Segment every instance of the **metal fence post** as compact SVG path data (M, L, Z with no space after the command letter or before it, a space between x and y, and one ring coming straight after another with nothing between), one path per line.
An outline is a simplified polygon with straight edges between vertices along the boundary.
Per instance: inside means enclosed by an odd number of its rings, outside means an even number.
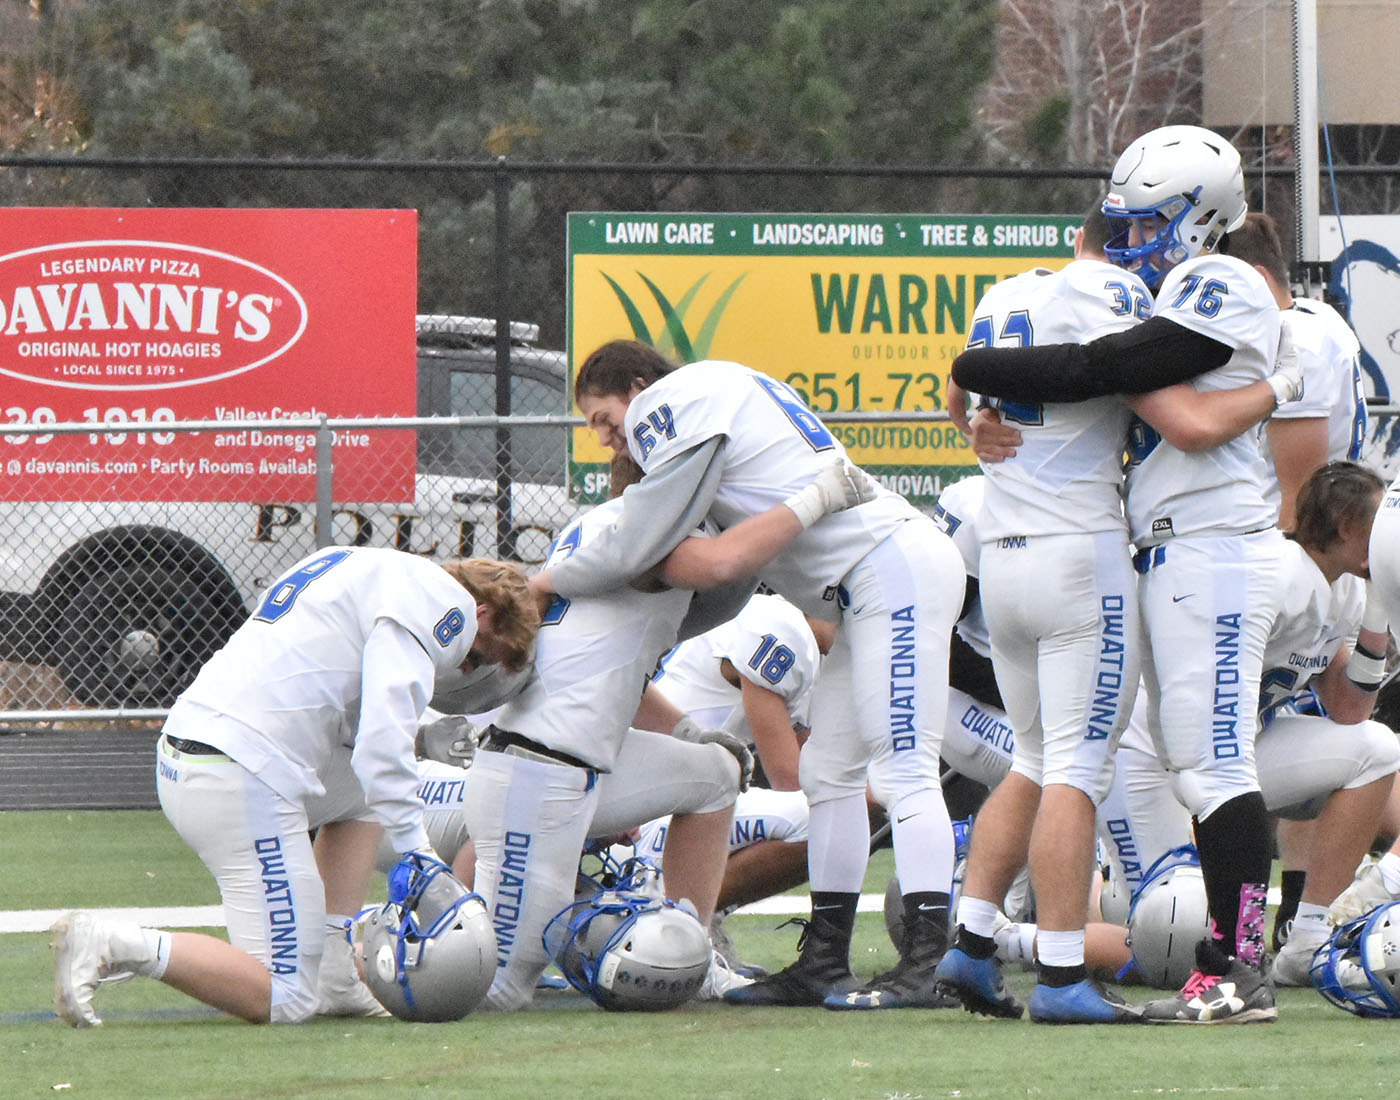
M331 545L333 541L332 532L333 433L327 425L327 416L323 412L319 417L320 423L316 430L316 484L315 541L317 550Z
M506 157L497 158L497 168L492 177L495 220L494 263L496 372L495 377L495 411L498 416L508 416L511 412L511 320L509 281L510 217L509 213L510 179L505 167ZM495 500L498 559L511 559L515 557L514 533L511 520L511 442L509 429L497 425L495 432L496 486Z

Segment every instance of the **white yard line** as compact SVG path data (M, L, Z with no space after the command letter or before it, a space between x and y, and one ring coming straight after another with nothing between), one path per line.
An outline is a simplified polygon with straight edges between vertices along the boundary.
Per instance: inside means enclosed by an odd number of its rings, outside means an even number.
M134 920L146 926L168 928L209 927L224 927L223 914L220 906L189 906L161 908L119 908L95 909L90 911L103 916ZM65 910L37 910L0 911L0 933L30 933L46 931ZM783 916L806 915L810 909L807 896L789 896L783 895L766 899L738 910L738 913ZM862 896L858 907L861 912L883 911L883 895L867 894Z
M133 920L148 927L177 928L224 926L221 906L186 906L158 908L111 908L89 910L102 916ZM65 909L0 911L0 934L46 932ZM740 914L770 916L805 916L810 910L806 895L780 895L765 899L736 911ZM858 906L859 912L883 912L883 894L861 894ZM1280 892L1276 887L1269 890L1268 903L1276 907L1280 901Z

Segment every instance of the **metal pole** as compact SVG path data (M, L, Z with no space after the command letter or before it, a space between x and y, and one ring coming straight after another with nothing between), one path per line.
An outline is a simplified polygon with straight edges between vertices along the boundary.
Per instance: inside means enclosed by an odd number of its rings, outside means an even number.
M1293 0L1294 23L1293 30L1295 114L1294 137L1295 165L1295 221L1298 261L1305 263L1319 261L1319 159L1318 140L1319 128L1316 0Z
M315 540L317 549L322 549L332 544L333 431L327 425L327 416L321 413L316 431L316 479Z
M498 168L493 176L495 222L494 261L496 371L495 376L495 411L498 416L508 416L511 411L511 392L509 258L510 238L509 209L510 181L503 156L497 160ZM509 428L498 425L495 430L496 484L496 558L512 559L515 552L511 515L511 441Z

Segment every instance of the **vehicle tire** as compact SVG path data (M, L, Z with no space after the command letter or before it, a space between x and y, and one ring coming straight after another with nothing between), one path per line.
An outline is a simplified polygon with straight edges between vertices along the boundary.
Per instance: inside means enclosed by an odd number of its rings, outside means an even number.
M84 572L57 598L57 665L65 686L81 703L96 707L167 708L247 615L237 591L222 570L193 570L176 557L157 564L149 561L105 562L98 568Z

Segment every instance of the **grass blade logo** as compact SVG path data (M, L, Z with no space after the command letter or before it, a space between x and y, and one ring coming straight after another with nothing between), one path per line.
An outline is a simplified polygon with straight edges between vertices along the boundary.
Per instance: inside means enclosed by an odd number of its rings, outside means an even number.
M682 363L689 363L709 358L709 350L723 313L745 276L741 275L726 287L709 309L694 336L690 335L685 326L685 319L708 276L703 275L673 304L665 293L646 275L639 271L637 273L661 311L661 326L658 338L654 338L641 310L619 283L604 271L602 275L614 292L631 326L635 339L654 347L663 354L672 356Z

